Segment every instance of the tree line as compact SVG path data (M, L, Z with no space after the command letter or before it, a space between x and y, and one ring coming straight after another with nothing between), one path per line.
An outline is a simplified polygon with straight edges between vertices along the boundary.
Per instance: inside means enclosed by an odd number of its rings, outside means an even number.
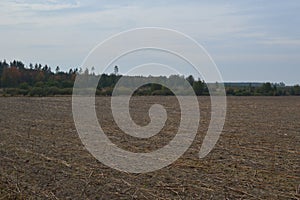
M66 95L70 95L72 94L74 82L77 75L83 75L86 77L85 81L91 80L94 78L99 78L100 75L95 75L93 66L91 69L71 68L68 72L61 71L59 65L53 70L48 65L34 64L30 64L27 66L20 61L15 60L8 63L5 60L0 62L0 96L16 96L20 95L27 96L43 96ZM257 85L251 83L247 84L235 84L231 85L225 83L225 87L227 95L238 96L283 96L300 95L300 85L290 86L286 86L282 83L277 84L268 82ZM218 89L219 83L206 83L202 80L198 79L196 81L192 75L186 77L178 75L172 75L168 77L158 77L164 81L173 84L177 84L186 80L192 87L196 95L209 95L209 91L208 88ZM108 96L112 95L113 90L116 84L122 76L118 74L118 67L115 65L114 73L108 74L101 74L101 78L97 86L96 94L99 95ZM169 89L159 84L146 84L135 91L134 95L175 95ZM130 82L139 81L140 78L146 78L144 77L130 77ZM127 88L121 88L126 92Z

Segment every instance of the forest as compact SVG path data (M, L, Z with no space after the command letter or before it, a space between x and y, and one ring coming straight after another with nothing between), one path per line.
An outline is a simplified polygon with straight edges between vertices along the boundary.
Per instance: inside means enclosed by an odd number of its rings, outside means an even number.
M74 82L77 75L84 75L89 80L95 78L99 78L100 75L95 75L93 66L91 69L72 68L67 71L61 71L59 65L53 70L48 65L34 64L29 64L29 66L25 66L23 62L15 60L9 63L5 60L0 61L0 96L49 96L72 95ZM274 83L266 82L264 83L236 83L232 84L228 83L224 83L227 95L232 96L287 96L300 95L300 85L287 86L283 83ZM118 74L118 66L115 66L115 70L110 74L101 74L101 78L97 86L96 95L107 96L111 96L114 88L116 84L122 75ZM198 79L197 80L191 75L187 77L179 75L172 75L168 77L159 77L168 82L174 80L179 81L184 79L188 81L192 87L196 95L200 96L205 95L209 95L208 84L211 84L217 87L218 83L206 83L202 80ZM159 84L146 84L136 90L134 95L146 96L151 95L175 95L169 89ZM131 77L134 80L144 77Z

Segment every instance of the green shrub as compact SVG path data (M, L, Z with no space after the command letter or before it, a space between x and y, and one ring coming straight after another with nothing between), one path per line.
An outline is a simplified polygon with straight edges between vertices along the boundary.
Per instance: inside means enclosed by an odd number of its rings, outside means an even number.
M35 83L34 87L40 88L44 87L44 83L40 81L40 82Z
M19 88L24 90L28 90L29 88L29 84L25 82L24 82L20 84Z
M152 92L151 95L158 96L169 96L174 94L169 90L156 90Z
M71 88L61 88L63 89L59 89L59 95L72 95L73 89Z
M19 95L27 96L29 93L29 89L19 89Z
M56 81L49 81L45 84L49 87L59 87L59 83Z
M5 89L4 93L10 96L15 96L19 95L19 89L17 88L9 88Z
M150 96L152 92L151 91L150 89L145 89L139 88L141 89L136 90L133 95L136 96Z
M33 87L29 92L29 96L46 96L45 90L43 88L39 87Z
M59 88L58 88L54 86L50 87L48 87L44 88L45 92L46 95L49 96L53 96L59 94Z

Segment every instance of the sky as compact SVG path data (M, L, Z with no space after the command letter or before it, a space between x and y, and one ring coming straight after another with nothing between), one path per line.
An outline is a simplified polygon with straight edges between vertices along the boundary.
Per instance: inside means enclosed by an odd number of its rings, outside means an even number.
M230 0L202 1L175 1L117 0L113 1L103 0L0 0L0 59L10 61L15 59L23 61L27 65L34 63L49 64L53 69L59 65L62 70L67 70L72 67L80 67L83 61L90 51L98 44L109 37L120 32L135 28L148 27L160 27L177 30L188 35L193 38L204 47L213 59L220 71L224 81L229 82L283 82L289 85L300 83L300 1L296 0L283 1L279 0L252 0L234 1ZM134 63L131 58L117 60L120 73L126 73L130 65ZM144 57L137 53L134 57L141 59L136 63L142 63ZM185 75L190 73L188 66L180 72ZM155 53L147 58L155 57Z

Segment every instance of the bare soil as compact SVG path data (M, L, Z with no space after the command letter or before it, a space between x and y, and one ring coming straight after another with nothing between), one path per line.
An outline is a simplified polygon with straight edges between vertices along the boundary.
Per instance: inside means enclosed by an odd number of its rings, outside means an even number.
M201 122L196 139L186 153L174 163L160 170L144 174L131 174L111 169L95 159L83 146L76 131L72 115L71 104L71 97L50 97L44 98L12 97L0 99L0 199L300 199L300 97L228 97L228 107L226 123L221 137L213 151L203 159L199 159L198 154L210 120L210 104L209 97L199 97L201 112ZM167 107L168 119L165 126L160 133L149 139L137 139L125 134L118 128L113 119L110 110L110 97L99 97L96 104L99 121L105 131L111 140L121 148L134 152L149 152L162 147L168 143L175 135L180 121L180 111L177 99L173 97L133 97L131 101L131 114L136 123L142 125L149 123L148 108L155 103L159 103Z

